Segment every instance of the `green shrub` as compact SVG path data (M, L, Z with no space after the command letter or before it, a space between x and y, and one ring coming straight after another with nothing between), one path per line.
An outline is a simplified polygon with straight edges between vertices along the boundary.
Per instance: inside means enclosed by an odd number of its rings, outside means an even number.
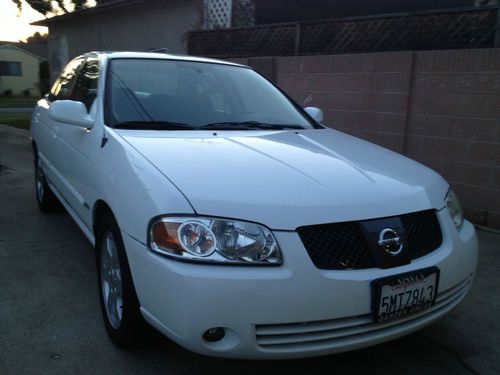
M25 97L29 97L31 94L30 90L32 89L26 89L22 91L22 95Z
M13 92L13 90L11 89L6 89L5 91L4 89L3 96L9 97L12 96Z

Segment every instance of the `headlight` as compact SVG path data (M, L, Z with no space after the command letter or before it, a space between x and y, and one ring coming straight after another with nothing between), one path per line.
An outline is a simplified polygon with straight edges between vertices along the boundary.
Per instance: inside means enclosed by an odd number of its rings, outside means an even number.
M219 263L252 264L281 264L281 254L277 242L269 229L261 225L248 222L205 217L162 217L152 222L150 227L148 244L153 251L169 256L181 259L196 261Z
M455 193L450 189L445 199L446 205L452 219L456 227L459 228L462 226L464 220L463 213L460 203Z

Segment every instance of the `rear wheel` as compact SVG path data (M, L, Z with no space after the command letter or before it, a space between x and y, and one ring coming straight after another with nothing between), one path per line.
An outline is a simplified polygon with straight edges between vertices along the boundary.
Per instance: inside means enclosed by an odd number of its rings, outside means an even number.
M35 164L35 183L36 197L39 208L42 212L58 212L62 210L62 207L56 196L54 194L49 187L43 171L41 159L38 157L36 157Z
M111 216L106 216L98 226L96 238L96 257L98 273L98 279L101 308L106 330L112 341L117 345L123 347L131 347L142 343L151 329L144 320L140 311L140 306L133 282L120 231L115 219Z

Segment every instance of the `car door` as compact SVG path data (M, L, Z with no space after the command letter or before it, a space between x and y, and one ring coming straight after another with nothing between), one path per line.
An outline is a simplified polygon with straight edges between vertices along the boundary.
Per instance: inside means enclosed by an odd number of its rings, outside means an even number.
M92 224L91 204L96 198L96 182L98 174L97 167L98 163L96 159L100 149L103 134L100 126L95 126L90 129L86 129L68 124L61 124L59 131L59 150L62 172L66 180L66 185L63 193L64 197L84 224L90 229ZM69 99L84 103L91 118L96 119L98 110L97 92L100 69L99 68L99 61L97 57L88 57L85 61L76 80Z
M81 56L68 63L52 87L50 93L40 100L33 115L33 124L32 129L34 138L36 142L39 155L42 161L44 172L46 176L51 183L58 191L62 189L64 185L64 179L61 173L61 163L58 157L58 141L60 126L61 124L50 117L49 112L51 103L57 100L69 99L73 87L84 60Z

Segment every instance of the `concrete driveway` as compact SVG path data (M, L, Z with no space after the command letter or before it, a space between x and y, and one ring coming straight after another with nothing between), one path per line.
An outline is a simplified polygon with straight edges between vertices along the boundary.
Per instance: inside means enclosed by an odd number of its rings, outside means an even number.
M422 331L398 340L366 349L322 358L290 361L256 362L214 359L190 353L160 336L153 338L148 346L140 350L126 351L115 348L107 338L100 316L93 250L67 214L43 215L38 211L34 196L31 146L26 131L0 126L0 208L0 374L258 374L263 372L284 371L303 374L316 373L334 374L368 372L372 374L496 374L500 373L500 235L480 230L481 258L477 279L472 291L462 304L447 317Z

